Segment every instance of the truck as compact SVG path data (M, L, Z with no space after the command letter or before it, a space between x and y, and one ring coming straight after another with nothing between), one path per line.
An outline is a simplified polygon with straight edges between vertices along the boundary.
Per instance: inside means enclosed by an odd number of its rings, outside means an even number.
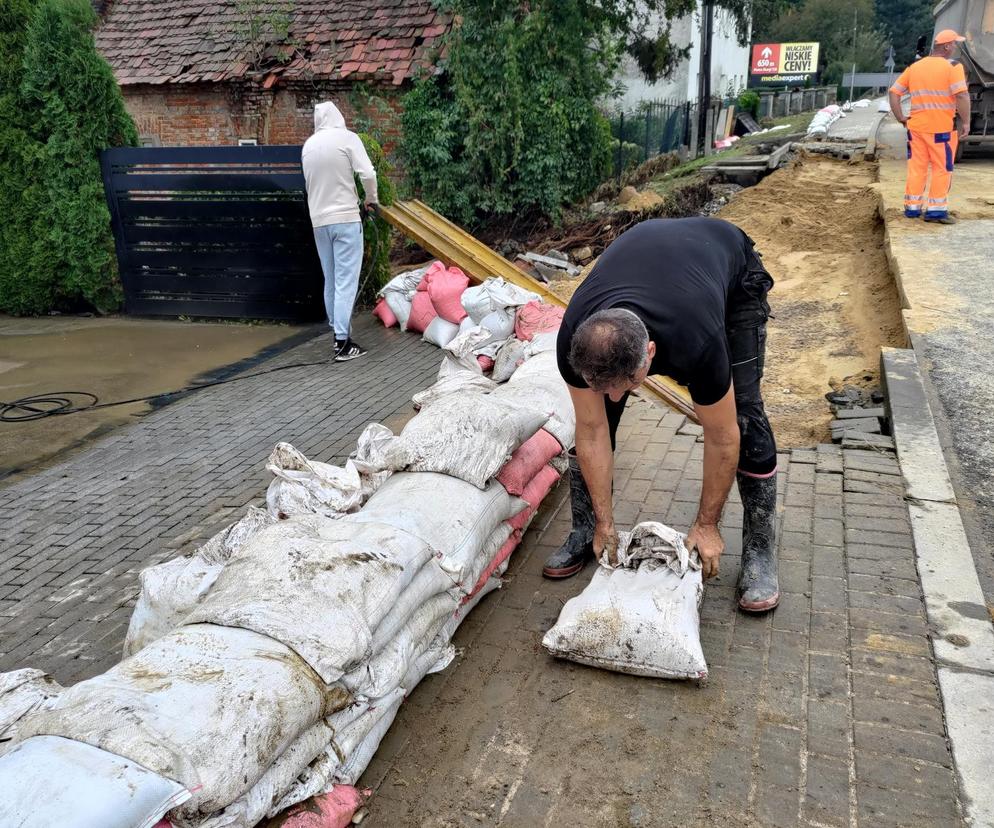
M959 143L958 155L967 150L994 146L994 0L942 0L934 7L935 33L945 29L953 29L967 38L961 45L959 60L964 67L971 103L971 119L969 136Z

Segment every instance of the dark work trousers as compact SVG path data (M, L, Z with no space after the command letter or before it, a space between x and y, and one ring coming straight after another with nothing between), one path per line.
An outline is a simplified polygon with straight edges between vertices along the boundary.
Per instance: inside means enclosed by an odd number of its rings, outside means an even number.
M726 334L732 367L732 376L740 436L739 471L751 476L766 477L776 470L777 460L775 439L765 411L760 389L765 360L766 324L770 316L770 308L766 298L774 282L754 251L747 269L729 296L726 312ZM617 404L604 396L612 448L616 449L616 434L628 397L627 393Z

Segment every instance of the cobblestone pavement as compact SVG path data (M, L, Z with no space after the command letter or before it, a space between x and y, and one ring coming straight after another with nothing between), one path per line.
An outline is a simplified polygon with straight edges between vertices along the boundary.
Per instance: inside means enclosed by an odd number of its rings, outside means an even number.
M432 382L440 360L439 351L414 337L373 324L365 315L356 323L356 336L370 352L355 362L295 368L198 392L115 432L64 462L0 487L0 672L29 665L48 671L61 683L71 683L101 672L117 661L138 588L138 572L206 539L242 514L249 503L260 503L270 478L264 464L276 441L288 441L314 459L340 463L354 447L358 434L370 421L397 422L411 412L410 396ZM329 335L323 335L249 371L330 358L332 346Z
M708 825L793 826L953 826L963 824L943 721L899 469L892 455L823 446L781 457L781 606L764 617L747 617L733 608L740 549L741 505L730 502L724 520L727 549L720 578L708 585L702 612L702 640L712 673L707 687L623 676L554 660L541 650L540 637L554 622L565 600L582 590L593 570L558 584L541 578L541 563L569 532L568 487L564 483L547 501L511 565L507 586L484 600L456 634L461 656L452 667L423 681L405 705L361 783L376 788L370 821L373 825L638 826ZM679 432L683 418L639 402L630 406L620 431L616 481L617 521L622 525L651 517L685 529L695 514L702 472L702 444Z

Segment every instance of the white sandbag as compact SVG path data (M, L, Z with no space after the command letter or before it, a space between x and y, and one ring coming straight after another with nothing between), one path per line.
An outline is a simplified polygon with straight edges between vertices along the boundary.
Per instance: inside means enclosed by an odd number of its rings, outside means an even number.
M263 530L232 557L211 590L184 623L206 623L251 630L270 637L295 650L329 685L370 657L372 633L420 568L435 554L428 544L397 531L393 525L366 521L359 525L314 516L289 518Z
M502 485L492 481L484 490L449 475L429 473L397 473L391 477L360 511L342 519L343 525L371 522L392 526L421 541L436 552L441 562L470 560L485 544L500 524L525 508L524 502L509 495Z
M480 346L484 346L493 343L503 343L514 335L514 309L499 308L492 311L481 320L480 327L490 332L490 338L479 343L477 351L481 350Z
M491 312L500 309L513 308L541 298L537 294L507 282L501 277L492 277L479 285L468 288L463 294L461 300L463 307L477 325Z
M549 413L534 407L527 408L516 403L506 404L495 400L494 394L466 393L444 398L444 404L427 405L409 422L395 441L384 452L390 469L445 473L483 489L505 463L513 451L545 424Z
M411 312L412 301L417 288L427 271L427 266L398 274L392 279L380 290L379 295L384 297L388 306L398 320L401 330L406 330L406 325Z
M307 459L305 455L286 442L277 443L269 459L266 467L275 477L267 491L267 507L271 517L281 519L300 514L316 514L333 517L356 510L389 474L382 473L382 464L378 462L380 447L393 435L385 426L371 423L361 434L357 443L356 457L346 461L345 468Z
M703 586L699 561L692 560L683 543L683 536L668 527L654 524L639 524L632 533L621 533L618 555L627 565L613 570L601 565L583 592L566 603L554 627L545 634L542 644L554 655L588 665L636 675L681 679L702 679L707 677L707 666L700 643L699 607L703 598Z
M383 294L384 298L389 309L397 319L400 329L406 331L406 326L412 310L412 300L403 293L398 291L390 291Z
M526 352L528 359L541 353L556 352L557 348L558 330L556 331L546 332L535 334L532 340L526 344Z
M437 560L433 559L424 564L394 603L387 614L376 627L373 634L371 648L373 653L379 652L408 622L417 609L439 593L454 590L455 585L452 576L443 569Z
M513 406L550 415L544 427L557 438L564 449L571 449L575 442L575 415L568 387L559 373L554 352L542 352L529 359L515 371L507 383L498 387L490 396Z
M440 348L442 348L449 344L459 333L459 326L442 318L441 316L436 316L428 326L424 332L422 338L423 340Z
M141 587L139 596L131 617L123 648L123 656L126 658L178 626L203 598L216 580L232 553L238 550L262 528L275 522L275 518L262 509L250 505L244 517L215 535L193 553L142 570L139 576Z
M350 695L339 685L326 686L299 656L275 640L250 631L199 624L174 630L99 676L68 688L54 700L52 707L27 717L18 730L23 738L38 735L64 736L117 754L181 784L195 795L179 809L178 816L191 822L210 815L232 803L250 789L288 747L319 720L350 704Z
M512 337L505 342L498 352L491 375L492 380L497 383L503 383L510 379L516 369L527 360L526 343Z
M415 394L412 399L415 407L419 408L448 396L468 392L488 393L496 387L496 383L476 370L468 369L446 358L443 362L436 382L430 387Z
M478 372L482 371L477 360L477 351L493 341L493 335L488 329L475 324L461 332L443 348L451 360L464 368Z
M325 749L332 740L334 731L327 721L321 721L302 734L269 768L248 792L219 812L198 823L196 828L251 828L267 816L289 791L300 775Z
M414 612L408 621L384 647L356 669L342 677L341 682L354 696L373 699L381 698L401 685L414 660L429 648L444 624L459 609L459 600L448 593L444 592L431 598Z
M472 329L477 327L477 323L473 320L471 316L467 316L459 323L459 334L463 334Z
M11 746L16 738L16 729L19 722L30 713L50 706L52 700L62 692L63 688L48 675L41 670L26 668L0 674L0 756L5 752L5 747Z
M807 130L807 137L814 137L825 136L830 128L842 115L842 109L837 105L833 104L823 108L816 113L809 124Z
M53 736L39 736L22 741L0 760L0 825L10 828L51 828L58 825L76 828L151 828L170 810L190 798L190 793L180 784L156 774L132 761L83 743Z
M375 717L363 740L351 750L345 752L346 760L339 768L335 774L334 780L336 783L354 785L367 768L387 731L394 720L404 699L403 689L398 689L393 695L379 701L376 708L372 709L369 715Z
M458 585L460 592L464 595L469 594L476 585L481 575L510 537L514 529L505 521L496 528L481 549L474 554L464 557L447 559L443 558L438 562Z

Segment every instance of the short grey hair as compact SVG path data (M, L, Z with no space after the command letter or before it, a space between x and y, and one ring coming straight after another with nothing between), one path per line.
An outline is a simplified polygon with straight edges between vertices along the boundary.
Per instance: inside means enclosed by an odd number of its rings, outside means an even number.
M569 356L569 363L592 389L601 390L617 383L633 383L646 361L649 335L645 325L635 313L627 309L613 308L596 312L581 323L572 338Z

